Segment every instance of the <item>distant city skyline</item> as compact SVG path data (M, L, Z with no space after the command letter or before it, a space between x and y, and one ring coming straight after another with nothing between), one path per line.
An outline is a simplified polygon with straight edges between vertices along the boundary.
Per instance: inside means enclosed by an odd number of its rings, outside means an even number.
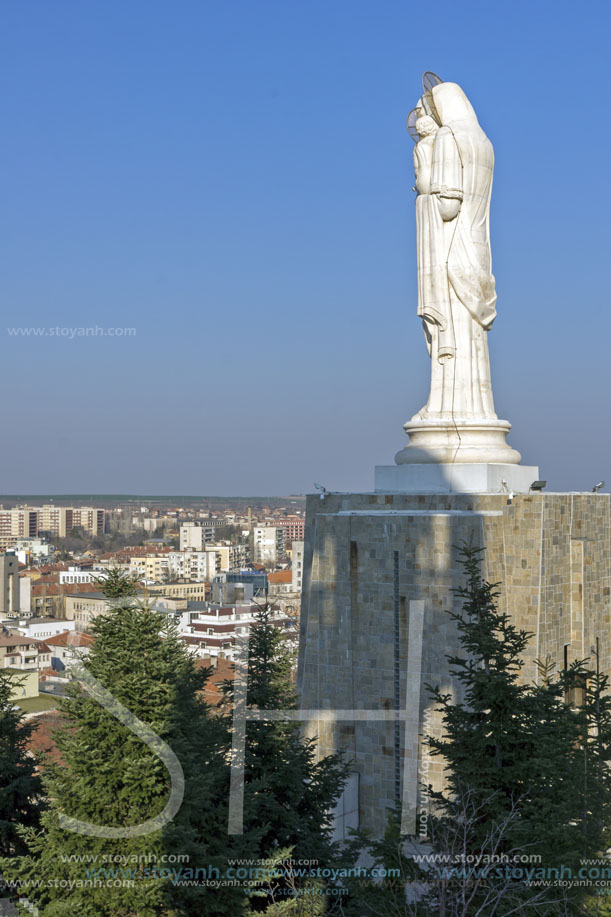
M430 27L410 4L349 2L200 4L109 3L100 8L63 0L50 6L3 5L1 61L5 90L0 100L5 136L0 184L3 201L1 355L4 380L2 489L18 494L230 494L280 496L313 492L315 481L331 490L372 490L374 464L389 464L407 440L401 426L426 400L428 368L416 306L412 148L404 119L417 100L421 75L428 68L465 86L496 149L491 218L493 266L498 292L498 317L489 338L497 415L514 425L507 439L555 490L589 490L603 478L611 485L607 288L607 216L611 195L607 150L611 128L605 112L610 8L598 0L578 8L566 2L458 5L442 0L432 9Z

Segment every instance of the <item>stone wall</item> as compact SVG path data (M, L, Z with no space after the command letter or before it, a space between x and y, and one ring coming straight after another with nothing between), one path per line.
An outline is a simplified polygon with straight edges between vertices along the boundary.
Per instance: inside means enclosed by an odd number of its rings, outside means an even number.
M377 832L383 828L388 807L401 798L406 830L415 831L417 813L424 807L420 782L441 786L442 762L429 756L419 733L439 733L440 724L428 697L426 683L456 692L448 671L447 654L458 648L456 629L447 611L460 607L452 591L464 582L455 546L465 540L485 547L484 576L501 584L499 602L511 615L516 625L533 633L524 668L525 679L537 678L535 659L550 656L558 667L589 654L598 637L603 671L611 671L611 649L609 640L610 532L609 494L517 494L509 504L507 494L414 495L410 494L327 494L308 497L307 507L299 666L299 684L302 708L309 711L306 732L319 736L319 749L323 755L343 746L358 772L360 824Z

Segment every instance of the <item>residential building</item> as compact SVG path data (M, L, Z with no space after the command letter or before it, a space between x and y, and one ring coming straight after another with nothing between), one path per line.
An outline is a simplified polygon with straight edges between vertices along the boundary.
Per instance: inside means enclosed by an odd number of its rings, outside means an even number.
M303 542L305 533L305 517L291 516L284 519L275 520L275 526L283 529L285 534L284 539L284 544L285 550L288 550L293 542L298 541Z
M78 566L73 566L59 573L59 581L60 585L71 584L96 583L101 578L105 576L106 572L86 570Z
M65 631L47 639L45 643L50 652L50 665L56 672L62 672L68 669L87 656L95 640L90 634L72 631Z
M82 593L83 592L65 596L65 612L67 621L74 621L75 630L79 632L87 631L96 617L109 611L113 603L100 592Z
M30 637L37 640L46 640L66 631L73 631L75 627L74 621L69 621L61 619L46 617L41 618L34 617L20 620L13 629L23 636Z
M292 548L292 580L293 590L301 594L302 589L303 573L304 545L304 540L299 541L293 541Z
M212 601L217 604L226 605L255 600L265 601L268 588L268 578L265 572L240 571L223 573L217 575L212 582L211 587Z
M20 563L29 566L33 563L52 563L55 549L53 545L48 543L46 540L37 537L33 538L25 537L26 538L16 539L11 549L16 555Z
M216 573L218 564L216 553L207 550L201 551L187 550L179 552L172 552L168 555L170 574L172 578L188 579L199 583L209 582Z
M105 510L100 508L85 506L72 508L72 527L79 526L85 530L89 535L100 535L104 533L105 529Z
M204 582L179 581L160 584L152 584L145 587L143 591L152 597L161 595L172 598L185 599L193 601L204 601L208 598L209 588L208 584Z
M285 531L283 527L275 526L258 526L253 528L253 537L254 559L256 562L268 565L275 565L279 560L284 552L285 546Z
M293 592L293 582L292 571L289 569L273 571L268 574L269 588L269 594L270 598L279 595Z
M24 538L35 538L44 532L59 538L68 536L74 526L80 526L91 535L98 535L104 533L105 523L105 509L93 507L65 507L52 504L47 504L39 507L20 506L7 510L0 507L0 549L5 550Z
M269 600L274 603L289 617L293 620L297 620L299 616L301 592L295 589L293 583L293 571L289 569L271 572L268 574L269 582Z
M181 623L181 638L200 656L219 657L234 660L239 654L241 641L256 622L256 615L260 609L259 605L248 602L223 606L211 603L205 603L205 607L196 615L182 616ZM274 608L272 622L285 631L286 637L296 643L298 634L295 623L278 608Z
M180 551L192 550L199 551L205 550L205 546L213 541L213 527L199 522L186 522L180 525Z
M138 555L130 558L130 573L135 576L146 581L155 582L161 582L166 581L174 577L170 569L169 558L169 553L152 552L147 554Z
M6 670L14 680L14 687L11 698L18 706L20 701L39 696L39 676L38 669L34 668L25 669L21 668L6 667Z
M12 547L21 539L29 537L36 537L38 534L38 515L35 509L23 508L17 508L6 510L0 507L0 550L5 550Z
M18 635L0 635L0 668L10 668L20 670L45 668L50 662L50 650L43 642L30 637L23 636Z
M99 587L94 583L70 584L60 584L56 582L48 582L49 577L31 582L31 600L30 604L31 612L35 617L52 617L65 619L65 604L66 596L76 593L88 592L93 593L99 591ZM25 582L23 577L20 582Z

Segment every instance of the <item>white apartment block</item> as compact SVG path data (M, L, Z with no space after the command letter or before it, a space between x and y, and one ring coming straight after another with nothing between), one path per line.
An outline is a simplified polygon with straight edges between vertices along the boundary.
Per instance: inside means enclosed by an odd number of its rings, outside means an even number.
M171 579L187 579L196 582L209 582L216 572L217 559L214 552L193 550L168 553L169 566Z
M212 541L212 528L205 528L201 523L191 522L187 522L180 525L180 541L179 543L180 551L194 550L195 551L203 551L207 542Z
M283 527L271 526L261 526L253 528L254 561L259 563L270 565L277 563L284 551L285 537L285 532Z
M206 519L207 520L192 522L185 522L180 525L180 550L205 550L206 546L214 543L215 535L215 529L225 524L224 520L220 520Z
M59 580L61 585L68 584L73 584L94 583L108 575L106 571L102 572L89 570L84 570L77 566L72 566L66 571L61 571L59 575Z
M75 630L75 622L61 619L46 617L34 617L27 620L20 620L18 625L14 629L21 635L38 640L44 640L47 638L54 637L61 633Z
M45 541L44 539L36 537L31 538L25 537L15 541L11 549L17 555L19 562L27 566L31 564L32 560L47 561L51 562L54 554L54 546Z
M304 541L293 541L292 548L292 588L294 592L301 593L302 589L303 569L304 545Z
M240 651L242 641L256 621L256 615L259 609L258 605L249 603L224 606L206 603L206 608L195 615L181 616L180 633L181 637L193 650L199 656L219 657L234 660ZM296 643L298 634L294 622L279 609L272 616L273 623L284 630L288 639Z
M248 547L244 545L206 545L203 551L187 550L169 553L171 579L190 579L197 582L211 582L216 575L223 572L239 571L248 559Z

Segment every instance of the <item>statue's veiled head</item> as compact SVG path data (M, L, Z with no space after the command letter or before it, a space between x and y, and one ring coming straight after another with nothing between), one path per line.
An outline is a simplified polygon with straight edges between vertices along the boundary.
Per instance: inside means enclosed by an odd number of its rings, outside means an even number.
M465 93L458 84L450 82L442 82L432 88L431 92L436 112L441 125L447 125L455 121L469 122L474 125L480 126L475 112Z

